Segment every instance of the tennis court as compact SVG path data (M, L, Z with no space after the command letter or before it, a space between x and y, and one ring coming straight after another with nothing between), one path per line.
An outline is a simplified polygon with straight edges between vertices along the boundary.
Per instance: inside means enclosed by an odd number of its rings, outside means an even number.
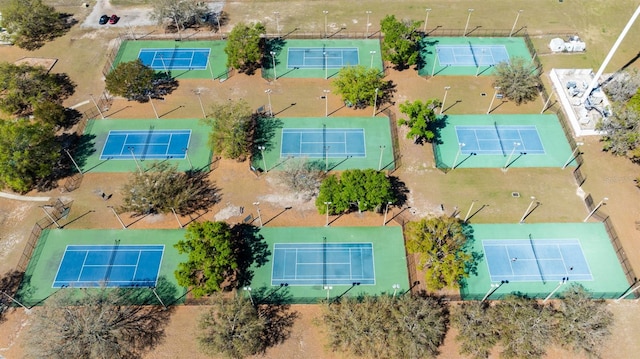
M438 76L442 75L465 76L490 76L494 74L496 64L503 62L509 62L516 57L531 60L531 56L523 38L517 37L433 37L427 36L422 39L420 45L420 56L422 60L422 65L418 70L419 76Z
M432 145L437 167L442 169L475 168L522 168L575 166L574 154L565 136L557 115L521 114L500 115L496 114L486 115L446 115L444 119L445 125L437 131L437 140Z
M463 300L481 300L490 292L489 299L499 299L513 293L519 293L530 298L545 298L555 290L554 296L559 296L571 283L581 284L593 298L617 298L628 289L630 285L608 236L603 223L532 223L470 224L469 233L473 233L466 245L465 251L477 258L471 267L470 276L462 281L460 292Z
M337 39L325 38L323 39L283 39L271 40L266 43L265 52L266 57L262 63L262 77L271 80L283 78L318 78L327 79L334 78L342 68L352 66L363 66L376 69L382 72L384 69L379 39Z
M41 303L56 292L95 287L126 288L132 299L139 303L159 305L157 297L149 288L154 288L165 304L182 302L187 289L178 285L174 272L179 264L187 259L187 254L179 254L174 244L185 237L185 229L158 230L120 229L46 229L41 233L26 269L24 277L17 294L18 300L28 306ZM103 206L95 208L105 216L112 213ZM118 220L113 216L100 218L116 225ZM82 213L73 214L73 209L70 218L66 220L67 225ZM129 224L132 219L122 217L125 223ZM65 220L61 220L64 226Z
M121 42L117 53L111 65L111 71L121 63L139 60L157 72L168 72L171 77L179 79L209 79L223 81L230 77L230 70L226 64L228 57L224 50L227 44L227 40L206 41L196 40L192 41L156 40L140 39L136 40L126 40Z
M297 157L324 158L325 156L334 157L366 157L365 140L365 131L361 128L341 129L335 128L325 129L293 129L287 128L282 130L281 149L281 157Z
M152 129L146 131L132 130L110 130L100 156L100 160L109 159L119 159L129 160L135 157L139 159L166 159L171 158L180 159L185 158L191 136L191 130L160 130L156 131Z
M149 168L159 161L165 161L177 166L179 170L185 171L195 169L207 168L212 160L212 153L208 144L208 136L210 128L197 119L102 119L89 121L85 130L85 135L88 139L92 139L92 151L87 151L81 156L77 156L75 160L84 172L127 172Z
M138 56L142 63L156 70L161 70L165 71L172 70L203 70L207 69L210 53L210 49L196 48L188 49L176 49L172 48L156 49L140 49Z
M513 282L538 281L558 281L568 277L570 280L591 281L593 278L583 253L580 243L577 239L516 239L512 240L483 240L482 243L489 272L492 282L508 281Z
M490 66L495 65L501 62L509 62L509 55L504 45L475 45L469 44L468 46L462 45L436 45L436 51L439 64L443 66Z
M388 117L377 116L375 117L351 117L347 118L333 117L318 117L261 119L261 121L272 121L273 134L264 143L264 147L255 147L252 159L252 166L263 171L282 170L287 168L288 162L298 159L309 162L312 166L326 170L369 169L391 170L395 168L394 153L391 130L391 125Z
M355 282L365 285L375 284L375 277L373 253L373 247L371 243L318 243L314 244L304 243L275 243L273 251L272 286L284 282L293 285L349 285Z
M66 248L52 286L55 288L66 287L82 288L103 286L110 287L155 287L164 251L164 245L70 245Z
M266 265L251 267L254 274L250 284L254 300L266 297L277 291L292 303L315 303L328 297L332 299L345 296L355 297L365 294L372 295L391 294L395 290L402 294L410 288L407 270L407 264L401 226L355 227L271 227L267 226L260 229L260 233L271 252ZM330 216L330 222L335 216Z
M507 154L511 151L523 152L529 155L536 154L545 154L544 148L538 132L535 126L531 125L527 126L505 125L497 126L488 126L455 126L456 133L461 149L461 154L467 155L473 153L477 155L503 155Z
M341 68L345 66L355 66L359 64L359 59L358 48L332 48L288 48L287 64L287 68L291 69L296 68L322 69L327 68Z

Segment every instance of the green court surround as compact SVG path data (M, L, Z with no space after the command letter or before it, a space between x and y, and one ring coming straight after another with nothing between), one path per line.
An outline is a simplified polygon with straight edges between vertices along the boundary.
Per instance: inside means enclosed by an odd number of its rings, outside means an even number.
M573 283L581 284L594 298L617 298L625 292L630 286L615 253L603 224L599 223L540 223L536 224L472 224L473 238L466 250L480 255L474 272L470 277L463 280L460 293L463 300L481 300L491 288L491 281L482 247L482 241L487 239L498 240L529 239L530 234L535 240L552 239L578 239L593 277L593 281L572 281L570 277L568 282L561 286L554 296L561 295L563 290ZM553 281L539 282L511 282L502 284L488 299L500 299L509 294L520 293L532 298L546 298L558 285L560 281Z
M98 119L89 121L84 135L95 136L92 140L95 151L84 160L79 163L84 172L128 172L137 170L136 163L133 159L115 159L99 160L106 139L110 130L148 130L152 128L156 130L192 129L188 152L189 158L195 169L207 169L212 159L212 154L208 144L208 139L210 127L201 123L199 119L119 119L115 120L105 119ZM171 159L165 160L170 164L177 164L179 169L185 171L191 169L187 158ZM139 165L144 168L149 168L154 164L162 160L146 160L138 158Z

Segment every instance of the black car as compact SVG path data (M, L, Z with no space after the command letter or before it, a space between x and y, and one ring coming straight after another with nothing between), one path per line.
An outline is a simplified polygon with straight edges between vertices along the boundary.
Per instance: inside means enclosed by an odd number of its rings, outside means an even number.
M109 20L110 19L108 15L102 15L99 20L99 24L102 25L106 25Z

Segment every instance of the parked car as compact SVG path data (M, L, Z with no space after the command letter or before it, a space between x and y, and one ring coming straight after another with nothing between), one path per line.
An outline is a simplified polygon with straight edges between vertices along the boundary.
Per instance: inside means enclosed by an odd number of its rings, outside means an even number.
M116 14L113 14L109 19L109 24L116 24L118 22L119 18Z
M106 24L110 19L109 16L105 14L106 15L102 15L99 20L99 24L102 25Z

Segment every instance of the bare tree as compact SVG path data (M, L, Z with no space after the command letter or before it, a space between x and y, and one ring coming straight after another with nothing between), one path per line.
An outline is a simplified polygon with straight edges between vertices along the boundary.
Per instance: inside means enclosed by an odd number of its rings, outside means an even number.
M604 87L604 89L610 100L614 102L625 103L633 97L637 93L640 88L640 72L636 69L630 69L630 70L618 72L614 74Z
M452 313L452 322L458 330L458 334L455 339L459 344L459 353L475 359L483 359L488 357L492 350L499 340L499 336L495 326L492 325L487 302L465 302Z
M26 337L26 350L29 358L95 358L99 359L120 358L141 358L143 353L157 344L164 338L164 325L168 320L171 312L158 305L146 305L131 303L130 300L145 299L131 293L140 293L125 289L100 288L83 290L62 289L47 300L44 306L34 311L33 322Z
M323 163L316 161L310 161L306 158L296 158L286 162L282 170L277 172L277 178L279 182L285 186L292 192L296 193L304 199L308 200L317 194L321 183L325 176Z

